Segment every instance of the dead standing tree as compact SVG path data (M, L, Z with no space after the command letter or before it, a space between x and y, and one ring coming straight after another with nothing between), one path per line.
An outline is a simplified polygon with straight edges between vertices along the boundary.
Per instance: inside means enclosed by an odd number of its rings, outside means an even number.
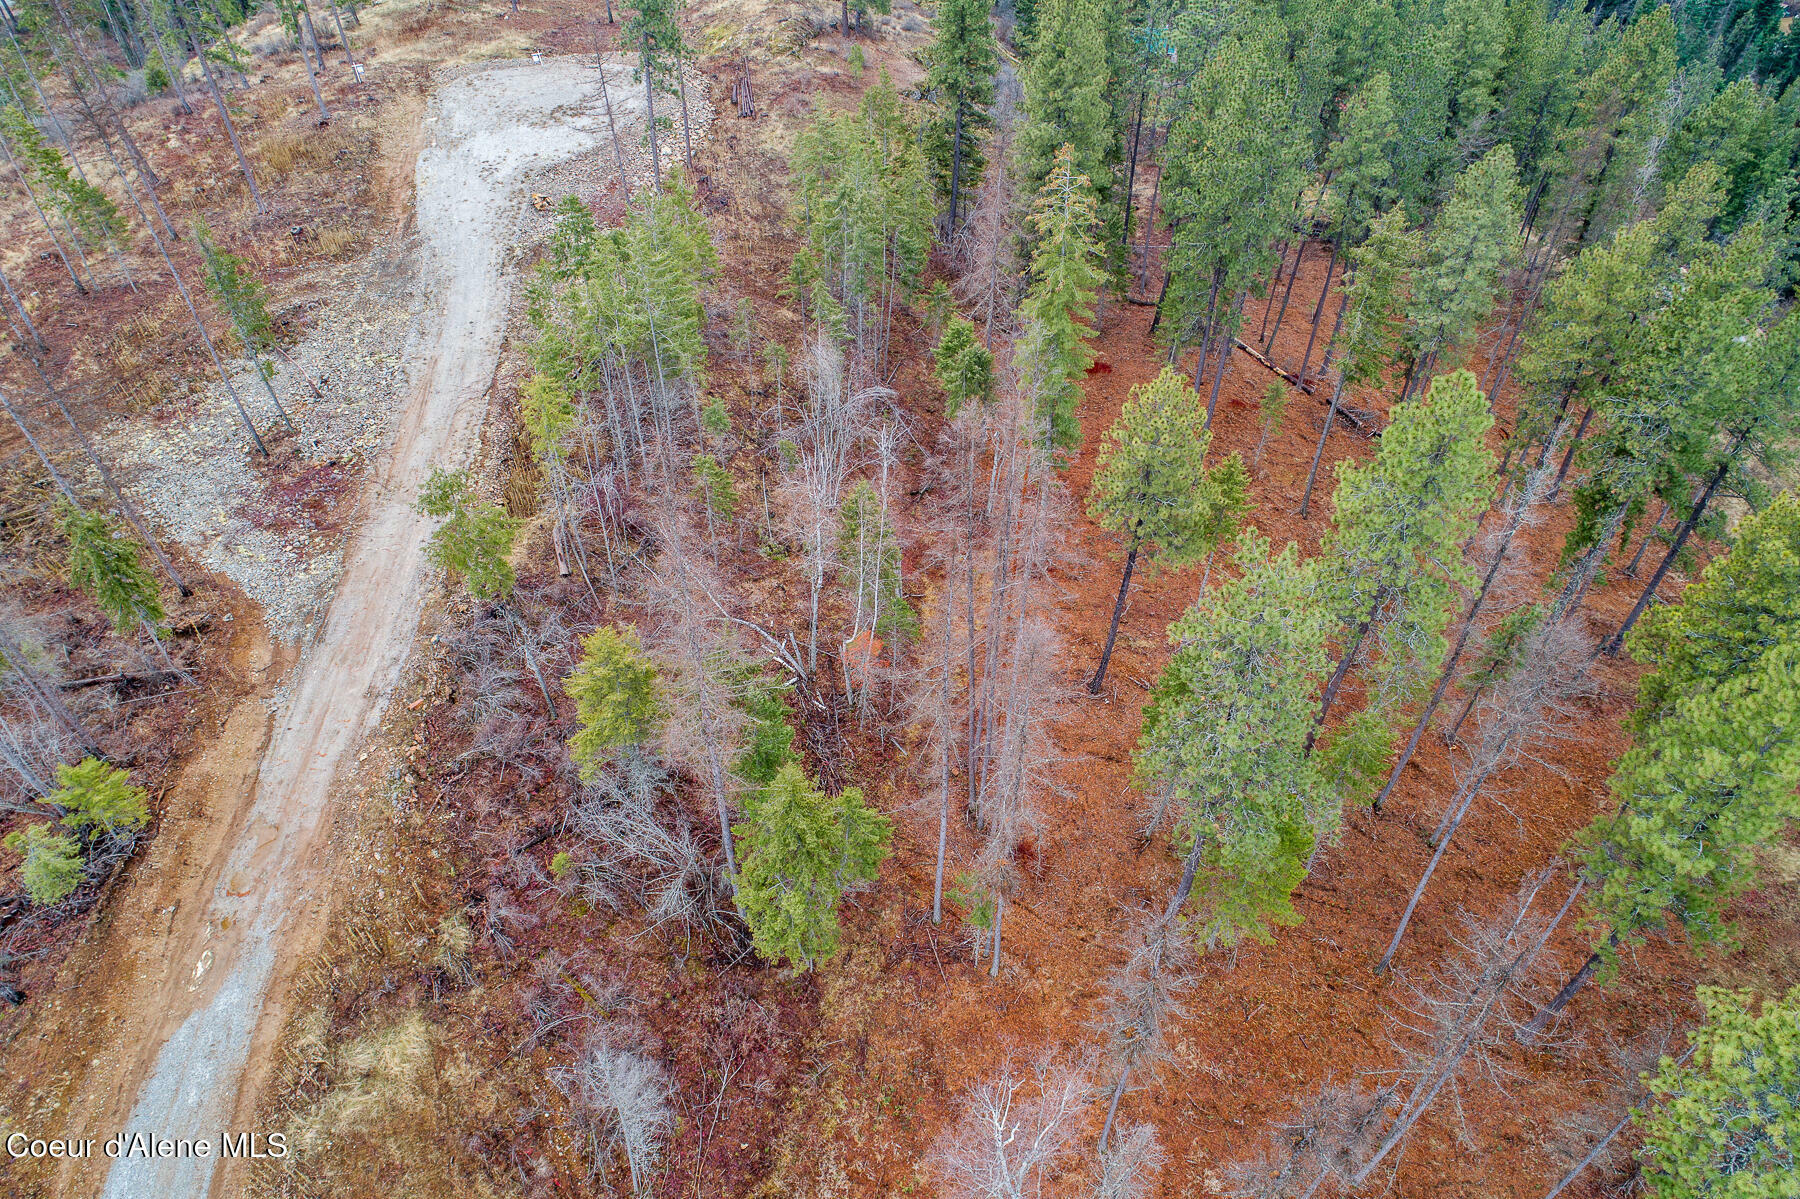
M1106 1004L1099 1026L1106 1039L1108 1059L1117 1071L1099 1141L1099 1152L1104 1158L1111 1142L1119 1106L1134 1073L1153 1068L1163 1060L1166 1052L1165 1029L1169 1021L1183 1015L1178 996L1192 984L1192 942L1165 913L1153 913L1131 933L1132 954L1109 980Z
M1385 1013L1388 1034L1400 1057L1392 1082L1380 1086L1329 1084L1303 1110L1302 1118L1234 1173L1231 1194L1258 1199L1310 1199L1329 1183L1345 1193L1367 1181L1447 1089L1453 1093L1477 1079L1498 1080L1505 1072L1504 1054L1531 1008L1528 993L1542 974L1544 946L1580 890L1573 887L1559 909L1550 915L1535 902L1554 874L1553 867L1527 877L1506 909L1491 920L1470 917L1448 962L1407 982Z
M735 703L730 679L744 663L732 622L722 617L721 586L695 547L699 539L688 528L687 514L665 510L658 522L658 538L664 548L646 591L649 607L664 617L657 638L671 667L670 683L677 694L663 732L671 758L698 762L719 823L728 879L737 876L737 862L731 823L732 778L729 763L735 759L743 715Z
M1588 671L1592 642L1569 620L1557 620L1532 633L1524 648L1519 666L1484 700L1480 736L1469 748L1458 785L1432 838L1434 852L1413 891L1389 945L1375 969L1378 974L1389 968L1431 879L1474 802L1500 772L1525 760L1557 769L1541 755L1578 729L1578 705L1596 690Z
M792 430L783 488L788 529L801 544L808 592L805 676L810 685L818 678L818 640L826 580L837 561L838 529L844 486L858 446L867 432L869 407L877 397L893 394L883 387L854 387L839 346L822 333L814 341L808 363L807 403L799 425Z
M1008 325L1014 311L1014 301L1022 280L1017 241L1021 217L1016 181L1010 160L1016 125L1016 98L1011 89L1001 88L991 109L992 131L987 149L989 164L970 210L967 228L958 234L955 248L962 265L953 290L982 324L984 343L990 351L994 350L996 321L1003 336L1010 332Z

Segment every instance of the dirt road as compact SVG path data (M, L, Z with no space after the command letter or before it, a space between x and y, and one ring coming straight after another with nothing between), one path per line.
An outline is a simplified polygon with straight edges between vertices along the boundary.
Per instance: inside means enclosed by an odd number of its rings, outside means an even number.
M169 1138L217 1138L232 1125L253 1046L273 1043L266 1033L279 1018L268 999L293 959L285 949L305 914L322 906L326 864L321 860L335 791L353 748L376 727L415 633L423 590L421 549L428 530L410 508L429 468L467 459L486 408L511 293L502 263L519 204L516 191L529 173L602 146L608 130L594 67L563 60L495 65L455 79L439 88L426 116L415 173L415 210L422 247L420 286L435 303L408 350L412 387L389 457L371 480L343 575L314 647L295 669L271 725L253 785L244 786L229 828L189 896L180 897L156 955L141 953L136 995L107 997L126 1017L110 1061L95 1057L88 1136L140 1131ZM201 1197L211 1192L218 1158L124 1158L113 1163L100 1193L112 1199ZM607 79L621 136L641 134L626 66L608 66ZM97 1178L68 1180L70 1193L91 1193Z

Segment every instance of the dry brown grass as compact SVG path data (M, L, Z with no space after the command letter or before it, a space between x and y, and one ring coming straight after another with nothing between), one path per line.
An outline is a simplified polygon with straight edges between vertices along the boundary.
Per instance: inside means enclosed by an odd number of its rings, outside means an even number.
M366 238L366 230L348 223L339 223L319 230L316 236L321 257L333 260L340 260L353 256L361 247Z

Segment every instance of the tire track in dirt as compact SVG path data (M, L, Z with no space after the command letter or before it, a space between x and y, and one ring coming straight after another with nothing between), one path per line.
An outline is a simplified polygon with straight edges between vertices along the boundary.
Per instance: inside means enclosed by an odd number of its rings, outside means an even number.
M194 873L193 889L176 904L160 962L147 962L129 994L106 998L120 1010L143 1012L144 1036L121 1046L104 1074L111 1088L84 1107L95 1137L135 1131L171 1138L217 1139L254 1097L240 1092L256 1071L252 1046L267 1056L280 1023L279 996L297 930L324 905L333 787L350 751L376 728L415 634L422 598L424 527L410 506L431 466L460 462L475 444L499 353L511 291L502 264L517 205L510 201L528 173L600 147L607 124L594 67L570 60L485 66L441 85L427 114L415 171L415 207L423 257L419 284L434 300L432 315L408 348L412 385L386 465L367 485L363 505L368 515L356 533L342 579L312 651L294 672L252 782L244 789L215 857ZM114 1162L99 1194L119 1198L204 1196L212 1190L218 1158L129 1158ZM608 65L614 116L635 116L627 67ZM98 1178L76 1181L65 1193L90 1193Z

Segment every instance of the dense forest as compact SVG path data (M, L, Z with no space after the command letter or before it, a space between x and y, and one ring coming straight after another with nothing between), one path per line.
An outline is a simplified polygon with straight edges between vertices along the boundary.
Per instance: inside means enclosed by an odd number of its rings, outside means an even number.
M1189 0L493 1L0 0L0 404L0 1031L9 1194L944 1196L949 1199L1649 1194L1664 1199L1800 1196L1800 312L1800 35L1777 0ZM276 1134L280 1155L173 1167L68 1161L34 1144L138 1129L159 1135Z

